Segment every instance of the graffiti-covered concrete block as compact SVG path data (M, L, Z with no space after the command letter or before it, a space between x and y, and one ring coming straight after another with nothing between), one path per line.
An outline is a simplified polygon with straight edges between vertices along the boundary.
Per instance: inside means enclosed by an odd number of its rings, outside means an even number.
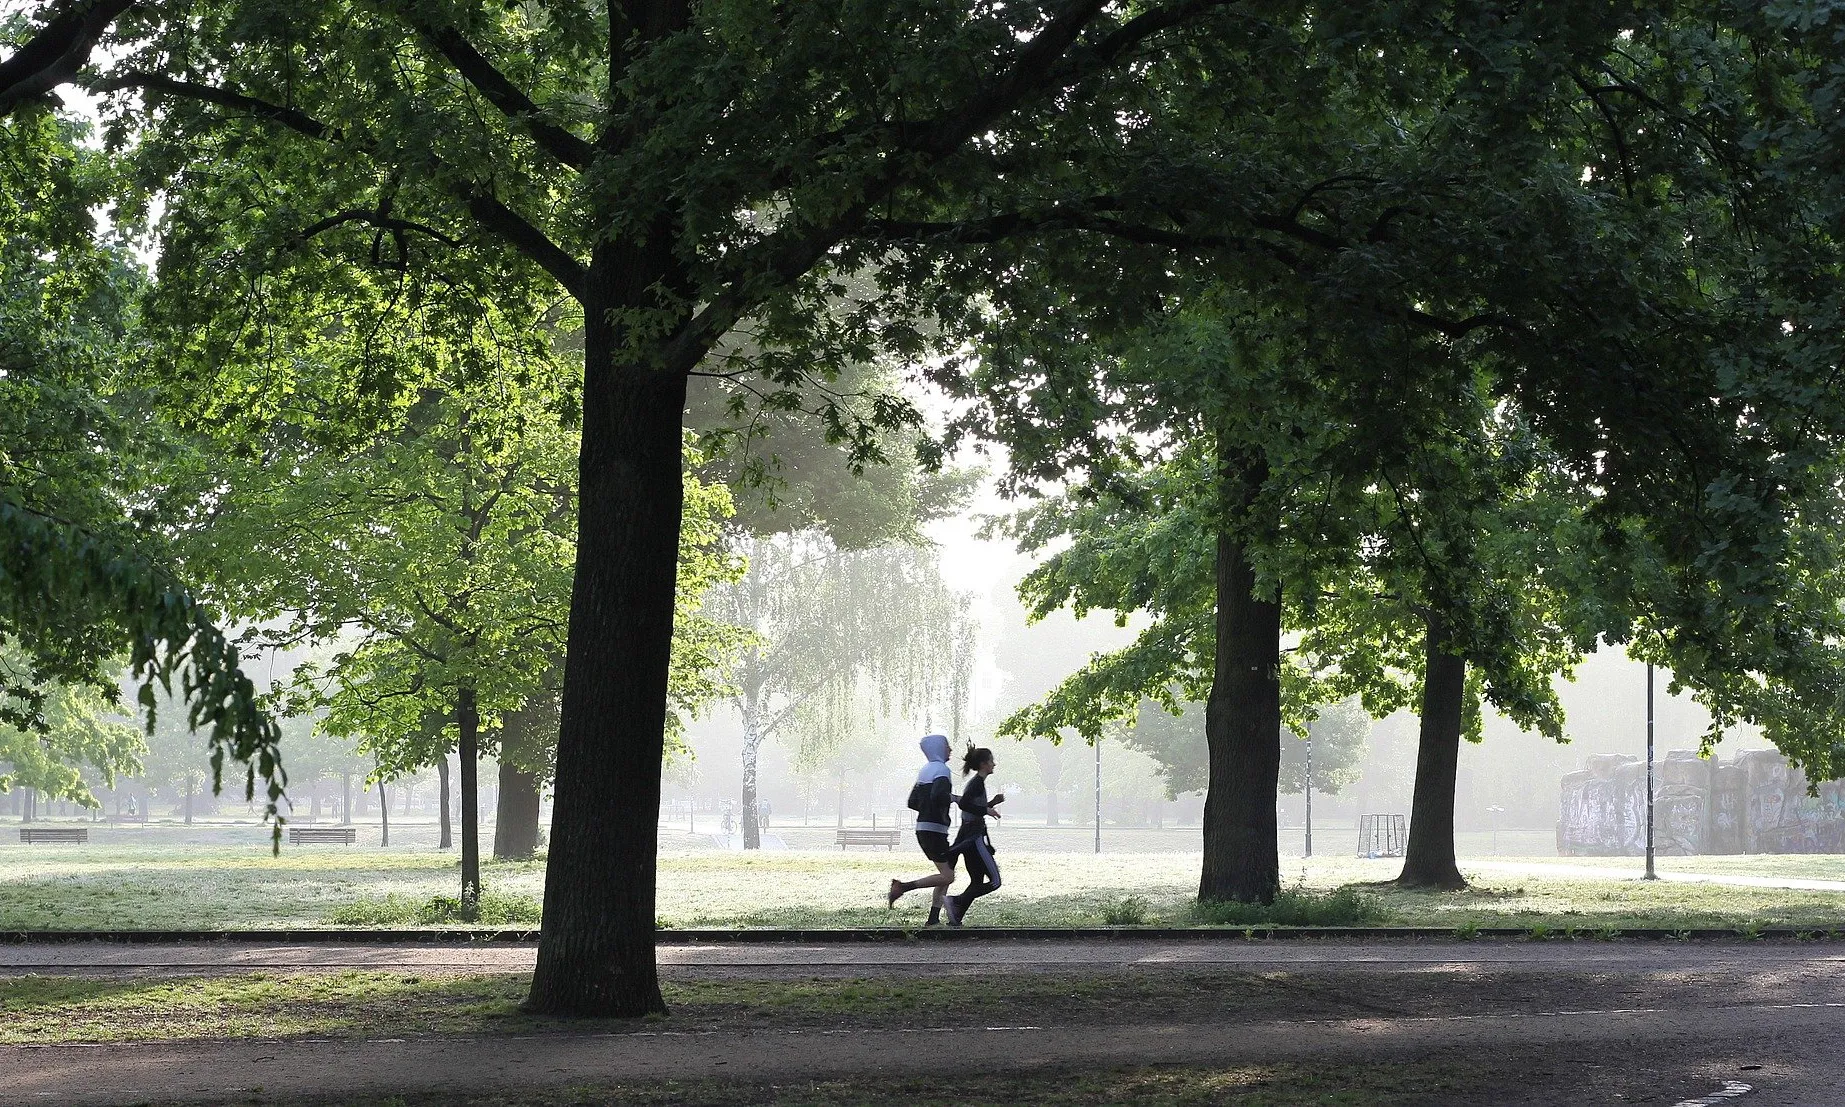
M1733 764L1711 762L1710 789L1707 805L1708 854L1738 854L1742 852L1742 823L1744 807L1744 781L1742 771Z
M1664 855L1694 855L1708 852L1708 800L1710 788L1710 763L1690 751L1673 751L1657 768L1658 775L1655 799L1655 846L1658 853Z
M1744 853L1845 853L1845 784L1825 781L1809 796L1806 776L1776 751L1744 751L1728 763L1702 759L1692 751L1672 751L1654 767L1654 839L1657 852L1664 855ZM1601 755L1587 759L1586 769L1563 777L1557 841L1560 855L1638 855L1645 852L1646 768L1638 759L1623 755Z
M1634 758L1621 755L1598 755L1588 758L1585 770L1566 775L1563 779L1558 838L1558 853L1567 856L1605 856L1622 854L1630 837L1632 798L1622 794L1624 788L1631 788L1631 782L1624 774L1635 762ZM1640 817L1644 818L1644 795Z

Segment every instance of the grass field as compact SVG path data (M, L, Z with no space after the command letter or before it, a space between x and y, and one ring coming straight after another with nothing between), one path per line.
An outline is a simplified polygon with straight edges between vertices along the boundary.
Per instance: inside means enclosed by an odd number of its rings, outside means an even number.
M453 854L424 849L304 847L273 856L266 845L98 845L84 846L0 846L0 929L196 929L425 924L430 897L455 893L459 872ZM1395 876L1396 861L1325 857L1283 860L1283 883L1315 892L1355 884L1380 923L1444 927L1499 926L1566 928L1795 926L1823 930L1845 927L1845 893L1666 882L1647 884L1620 876L1638 872L1634 859L1557 859L1555 865L1607 870L1611 879L1545 870L1537 859L1515 858L1527 871L1476 870L1474 888L1458 895L1411 892L1373 886ZM785 851L749 853L700 849L662 852L657 915L663 927L918 925L927 907L920 893L887 912L881 895L890 877L922 873L912 852ZM1195 853L1057 853L1003 849L1004 888L979 904L970 922L977 925L1193 924L1198 857ZM1845 857L1662 858L1662 870L1845 880ZM488 921L530 924L542 897L543 863L487 863L485 884L501 910Z

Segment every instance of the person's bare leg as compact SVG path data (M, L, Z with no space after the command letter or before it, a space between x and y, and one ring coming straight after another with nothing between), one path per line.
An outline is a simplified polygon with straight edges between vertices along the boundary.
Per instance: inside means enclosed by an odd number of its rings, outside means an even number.
M949 887L953 882L956 859L952 857L938 863L940 884L935 885L928 918L925 925L935 925L939 923L940 916Z
M953 882L953 861L937 862L938 870L936 874L907 881L894 879L890 882L887 906L893 906L900 897L909 891L924 888L937 889L937 901L939 906L940 890Z

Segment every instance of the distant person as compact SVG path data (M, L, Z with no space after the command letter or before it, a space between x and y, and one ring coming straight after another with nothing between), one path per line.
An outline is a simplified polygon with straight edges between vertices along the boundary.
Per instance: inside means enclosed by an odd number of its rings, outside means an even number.
M974 900L1001 888L1001 875L987 831L986 818L1001 818L997 809L1004 800L1003 794L987 798L986 779L995 770L996 764L992 750L972 746L963 757L963 773L975 775L965 786L958 802L962 813L959 831L950 851L965 859L970 879L969 885L961 892L946 899L948 926L959 927Z
M887 907L892 907L908 891L925 888L934 890L926 926L939 925L947 887L952 883L955 865L949 838L952 795L952 772L948 764L951 743L944 735L932 734L921 739L920 745L926 760L909 795L908 807L916 812L916 838L925 857L937 866L937 873L909 881L894 879L890 882Z
M721 823L721 830L724 835L729 836L734 832L734 824L733 810L731 804L726 802L723 808Z

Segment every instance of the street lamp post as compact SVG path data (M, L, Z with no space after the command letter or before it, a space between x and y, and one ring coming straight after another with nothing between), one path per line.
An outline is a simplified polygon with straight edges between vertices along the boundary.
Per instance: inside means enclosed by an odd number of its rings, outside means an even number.
M1094 781L1094 853L1100 854L1102 821L1101 808L1101 740L1098 736L1094 744L1095 758Z
M1646 703L1646 818L1645 869L1643 880L1658 880L1655 866L1654 823L1654 666L1650 661L1647 665Z
M1305 806L1305 830L1304 857L1311 858L1313 853L1312 846L1312 745L1311 730L1306 738Z

